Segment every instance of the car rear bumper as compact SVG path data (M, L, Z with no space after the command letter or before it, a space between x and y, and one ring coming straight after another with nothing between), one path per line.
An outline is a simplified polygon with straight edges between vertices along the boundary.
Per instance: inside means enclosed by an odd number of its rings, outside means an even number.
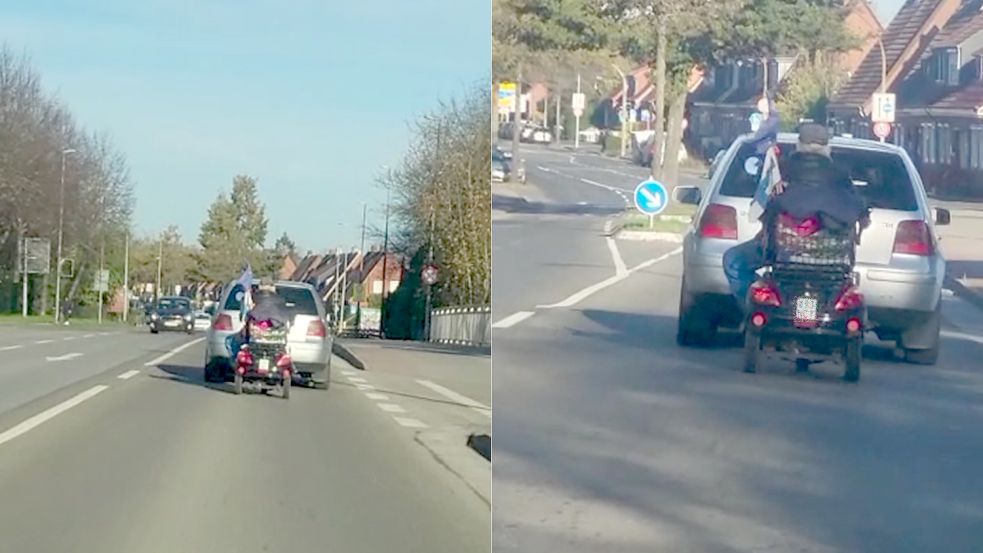
M329 339L323 342L299 343L290 343L289 348L290 354L298 372L310 373L314 375L320 375L324 373L328 364L331 354L331 347L332 341Z

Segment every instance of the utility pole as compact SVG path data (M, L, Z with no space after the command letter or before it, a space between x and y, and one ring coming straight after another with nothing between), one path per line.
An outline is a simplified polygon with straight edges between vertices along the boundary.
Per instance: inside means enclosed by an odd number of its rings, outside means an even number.
M387 194L384 229L383 264L382 274L383 286L382 297L380 307L380 338L385 338L386 305L389 291L389 282L387 268L387 264L389 253L388 249L389 229L390 193L390 188L387 184Z
M357 301L356 330L361 330L361 326L362 302L365 295L366 277L364 273L365 253L365 238L367 210L367 204L363 201L363 213L361 235L361 241L359 257L360 261L359 266L360 293Z
M579 150L580 117L580 115L575 114L575 141L574 148ZM581 76L578 72L577 79L577 95L581 94Z
M339 328L341 315L339 304L340 290L339 286L340 282L340 265L341 261L340 254L340 248L336 247L334 252L335 270L334 281L333 281L335 293L334 294L333 311L336 316L335 325L336 329Z
M161 296L161 286L162 266L163 244L163 237L161 237L159 241L159 252L157 260L158 260L156 285L155 292L156 300L159 301Z
M627 109L628 97L628 84L627 77L623 71L615 65L613 66L620 76L622 80L622 93L620 115L621 113L621 130L620 153L620 157L624 158L626 154L628 135L628 113Z
M75 149L68 148L61 151L61 167L60 188L59 211L59 221L57 241L56 269L55 312L55 320L56 324L60 322L61 314L61 276L63 244L64 210L65 176L66 168L66 155L77 153Z
M345 328L345 324L347 297L347 288L348 258L348 253L346 252L344 256L344 265L341 276L342 281L341 292L341 305L340 330L342 333Z
M887 67L886 54L882 38L878 37L878 42L881 54L882 66L882 75L880 87L880 92L883 94L887 92L887 84L886 80L887 76ZM883 143L887 141L885 137L881 137L879 141Z
M22 278L22 316L26 318L28 315L28 279L27 256L27 238L22 232L21 239L22 256L21 257L23 273Z
M129 233L127 232L125 236L124 255L124 282L123 286L124 294L123 317L124 322L128 322L129 303Z
M102 324L103 314L103 276L104 264L105 244L103 240L100 251L100 265L98 287L98 324ZM106 283L108 288L108 280Z
M555 138L558 145L560 142L560 130L561 104L562 95L559 91L556 96L555 102L556 106L555 105L556 112L555 125L554 124L556 136Z
M520 145L521 125L521 110L520 112L522 93L522 73L521 62L519 62L517 69L516 90L513 111L513 125L512 148L513 157L514 161L518 162L520 158L519 149Z
M426 298L424 340L430 341L431 312L432 308L432 285L427 284ZM435 213L431 207L428 261L428 265L433 265L434 259L434 235Z

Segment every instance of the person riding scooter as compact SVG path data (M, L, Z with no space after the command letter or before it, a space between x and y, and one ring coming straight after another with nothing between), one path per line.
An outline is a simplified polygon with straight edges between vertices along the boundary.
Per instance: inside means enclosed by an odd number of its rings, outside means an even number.
M781 161L780 168L782 182L775 187L775 195L769 199L759 219L765 228L778 215L784 213L800 219L819 214L824 225L845 228L860 223L862 228L869 224L869 210L864 199L857 191L847 173L832 162L828 130L820 124L806 123L800 127L797 149ZM763 233L759 232L752 240L733 247L723 255L723 267L732 291L742 309L750 286L756 279L756 272L765 265L765 252L763 246Z
M250 343L252 325L259 324L269 325L274 328L281 328L289 323L289 317L284 300L277 294L274 286L268 285L264 286L253 286L248 301L249 305L243 318L244 324L240 332L229 336L228 342L230 351L233 355L241 349L242 345Z

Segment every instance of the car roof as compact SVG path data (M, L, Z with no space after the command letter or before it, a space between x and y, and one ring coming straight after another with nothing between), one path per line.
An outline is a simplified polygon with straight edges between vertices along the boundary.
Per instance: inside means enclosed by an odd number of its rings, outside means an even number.
M835 147L851 149L860 149L885 153L900 154L905 150L894 144L872 140L841 136L837 135L830 138L830 146ZM780 143L796 143L798 140L798 133L783 132L785 133L778 133L777 138ZM745 143L751 141L753 137L752 133L740 136L740 140Z
M284 281L282 280L274 282L274 286L278 286L296 288L301 288L306 289L312 292L315 292L315 288L310 284L305 282L295 281Z

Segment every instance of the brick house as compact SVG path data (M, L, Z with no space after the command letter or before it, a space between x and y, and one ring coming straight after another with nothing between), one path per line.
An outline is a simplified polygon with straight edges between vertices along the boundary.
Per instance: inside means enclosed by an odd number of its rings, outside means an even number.
M944 197L983 198L983 0L908 0L887 30L884 41L886 68L885 90L897 94L896 122L889 140L907 149L919 169L930 193ZM881 85L882 60L879 49L867 56L858 72L835 99L829 123L836 133L848 133L864 138L872 138L869 117L871 96Z
M710 159L718 150L728 146L737 137L750 131L749 116L756 111L757 102L767 90L771 95L780 90L783 84L794 71L799 56L775 56L769 60L753 59L734 60L730 63L708 69L702 82L689 97L690 124L687 130L686 142L691 149ZM843 23L852 34L863 39L860 48L839 55L839 64L850 76L860 69L884 31L883 27L868 0L855 0L849 4L849 10Z

